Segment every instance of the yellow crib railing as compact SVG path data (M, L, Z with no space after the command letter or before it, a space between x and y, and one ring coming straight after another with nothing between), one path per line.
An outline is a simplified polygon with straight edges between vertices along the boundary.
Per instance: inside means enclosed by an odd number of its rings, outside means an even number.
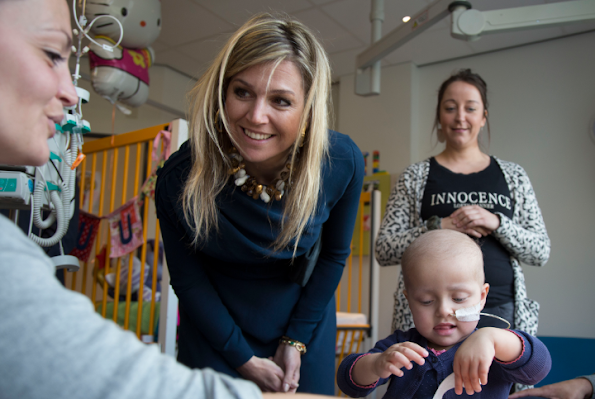
M371 337L373 330L373 321L376 315L375 307L378 301L373 298L378 293L374 291L374 281L378 278L374 274L373 258L370 244L374 241L375 233L379 220L379 216L376 211L379 203L379 194L375 192L363 192L360 197L356 226L352 240L352 252L348 258L343 276L336 292L337 314L336 357L336 369L346 355L363 351L362 345L366 337ZM342 394L337 387L338 397Z
M159 312L159 305L156 301L160 233L158 220L156 219L153 201L146 197L141 207L142 231L142 246L130 254L126 263L122 262L124 257L115 258L115 268L113 268L109 257L110 249L109 227L106 220L101 220L89 260L81 263L79 271L72 273L66 273L65 280L66 286L87 296L96 304L96 309L104 317L111 318L125 329L129 329L135 332L138 338L146 342L153 342L153 333ZM148 128L84 143L83 152L87 155L80 167L80 209L99 217L105 216L138 195L143 183L156 167L156 163L153 159L153 142L159 131L167 129L168 123ZM151 301L143 302L144 280L146 271L147 239L154 239L153 254L152 275L147 277L151 282ZM134 255L140 257L140 283L137 293L138 301L132 301L133 287L132 283ZM120 280L121 270L128 267L127 279L124 292L120 291ZM110 296L110 288L106 276L111 272L115 272L115 282ZM171 147L173 152L178 146L175 129L172 134ZM102 248L106 249L104 257L99 256ZM125 298L122 304L120 299L121 295ZM99 259L103 259L103 264L99 265Z

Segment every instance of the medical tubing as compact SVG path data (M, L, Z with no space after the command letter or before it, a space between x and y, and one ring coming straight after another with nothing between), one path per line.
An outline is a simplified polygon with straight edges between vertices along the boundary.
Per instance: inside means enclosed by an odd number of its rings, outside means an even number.
M84 28L81 26L77 17L76 8L76 1L73 0L73 14L75 22L81 33L89 40L100 47L104 48L109 47L113 49L114 48L118 47L121 42L123 38L123 27L120 21L116 17L109 15L101 15L96 17ZM99 43L89 36L87 32L90 31L92 25L100 18L109 18L114 19L120 28L120 35L119 39L115 45L111 46L107 45L103 45Z
M75 208L74 204L76 185L76 172L69 167L63 167L66 171L67 176L65 177L65 181L69 202L68 212L65 213L69 215L68 219L72 218ZM69 136L70 138L70 150L66 151L71 165L74 163L78 154L79 143L80 137L80 133L74 133Z
M499 316L487 313L479 313L481 317L482 316L486 316L498 319L504 322L508 325L507 329L510 329L511 327L511 325L509 321Z
M56 231L52 237L46 238L39 237L33 234L28 235L30 239L39 245L45 247L49 247L54 245L58 243L64 236L68 228L68 223L65 217L57 217L57 227ZM51 191L50 194L52 202L53 203L57 213L63 215L64 211L64 207L62 202L60 196L57 191ZM35 209L38 211L39 208Z
M30 197L30 217L28 233L27 235L30 236L32 232L33 222L33 217L32 217L34 210L34 201L33 194L31 194Z
M54 208L48 217L44 220L42 219L41 210L43 204L45 185L46 184L39 182L35 185L34 194L34 202L35 206L33 209L33 220L36 226L41 229L46 229L50 227L56 220L56 212ZM53 204L54 201L51 195L55 191L50 191L50 199Z

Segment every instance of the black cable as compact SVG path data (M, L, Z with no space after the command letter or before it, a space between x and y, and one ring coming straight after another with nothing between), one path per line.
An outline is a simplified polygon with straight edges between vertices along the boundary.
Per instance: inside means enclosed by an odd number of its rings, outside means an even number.
M56 171L59 176L60 180L60 181L64 182L64 181L57 167L54 163L53 160L50 159L50 162Z

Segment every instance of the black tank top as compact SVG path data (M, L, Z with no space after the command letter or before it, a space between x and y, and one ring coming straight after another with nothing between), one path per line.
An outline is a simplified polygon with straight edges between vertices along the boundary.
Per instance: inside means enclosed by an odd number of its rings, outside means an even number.
M496 161L491 157L489 167L479 172L468 174L455 173L442 166L432 157L430 161L430 170L422 201L421 216L424 221L435 215L442 217L448 217L461 206L478 205L493 213L500 212L509 218L513 217L512 204L510 193L503 174ZM483 252L486 283L490 283L490 290L487 300L486 307L492 307L512 302L514 298L514 279L509 253L492 234L477 240Z

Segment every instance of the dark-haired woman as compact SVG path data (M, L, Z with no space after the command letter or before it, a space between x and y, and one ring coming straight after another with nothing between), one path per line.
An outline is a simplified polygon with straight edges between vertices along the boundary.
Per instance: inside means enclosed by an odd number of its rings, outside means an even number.
M490 291L484 311L507 319L513 327L535 335L537 331L539 304L527 298L523 273L519 261L539 267L547 262L550 252L550 242L534 192L526 172L520 165L490 156L481 150L478 137L485 128L489 133L488 116L487 85L479 75L465 69L453 75L441 85L438 95L435 124L439 141L445 143L445 149L440 154L409 166L401 175L390 197L376 244L376 257L381 265L399 264L404 251L415 238L431 229L455 229L477 238L483 251L486 282L490 284ZM403 293L403 281L401 273L395 297L393 329L407 330L413 326L413 320ZM498 320L482 317L478 327L498 325Z

